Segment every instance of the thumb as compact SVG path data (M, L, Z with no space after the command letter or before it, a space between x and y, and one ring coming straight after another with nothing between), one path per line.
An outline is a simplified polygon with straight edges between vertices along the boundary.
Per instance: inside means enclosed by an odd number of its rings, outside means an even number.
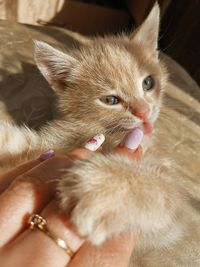
M139 159L142 155L142 149L141 145L140 145L144 136L144 135L143 131L139 128L134 128L133 130L129 132L129 133L126 137L124 141L122 146L118 147L116 150L118 153L125 154L129 156L134 159Z

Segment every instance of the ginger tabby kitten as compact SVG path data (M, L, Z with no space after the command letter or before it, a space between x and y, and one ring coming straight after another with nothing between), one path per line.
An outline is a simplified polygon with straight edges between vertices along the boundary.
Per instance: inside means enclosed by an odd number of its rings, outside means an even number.
M127 157L113 153L111 149L122 141L125 135L133 128L140 127L146 135L146 139L159 114L163 91L166 85L167 76L165 68L159 61L157 45L159 26L159 8L156 3L152 10L142 25L130 35L108 36L104 38L95 38L78 49L74 49L68 53L62 52L42 42L36 42L35 57L37 65L41 72L55 91L57 95L57 107L59 116L45 125L37 132L25 127L19 127L1 120L0 151L0 162L3 167L11 166L33 157L50 148L57 150L64 149L69 151L86 143L87 140L98 133L104 133L106 140L104 147L108 151L103 155L97 152L87 160L80 160L58 181L58 189L62 208L71 212L71 219L81 235L86 236L92 243L97 245L109 238L127 229L141 229L141 237L134 254L134 266L154 267L159 266L165 267L182 266L193 267L200 266L200 246L195 238L199 234L198 222L189 220L191 216L185 213L184 208L187 204L187 199L183 189L179 186L171 162L159 157L159 149L154 146L150 147L140 161L133 161ZM181 245L184 240L188 240L188 248L181 248ZM194 229L196 235L190 236L190 229ZM174 256L173 251L180 251Z

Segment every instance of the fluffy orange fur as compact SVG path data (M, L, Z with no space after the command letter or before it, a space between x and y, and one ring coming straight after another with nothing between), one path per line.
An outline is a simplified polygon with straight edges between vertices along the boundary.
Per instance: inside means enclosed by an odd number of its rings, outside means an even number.
M141 240L135 253L135 262L139 266L166 266L189 266L194 267L199 265L195 263L195 257L188 257L188 261L181 265L177 264L173 257L169 263L169 256L175 246L180 246L180 241L187 237L189 224L183 210L184 205L187 205L184 192L179 186L171 170L173 168L166 159L161 159L155 148L150 148L139 162L134 162L126 156L121 156L111 152L112 148L121 142L130 129L138 126L142 127L144 122L141 118L135 115L134 110L147 113L149 122L153 125L158 116L162 99L162 93L166 84L167 76L165 68L159 61L157 46L159 23L159 8L156 3L149 15L142 25L130 35L109 36L102 38L96 38L79 48L66 53L60 51L42 42L36 42L35 60L40 70L57 94L57 101L58 117L45 125L37 132L24 127L18 127L10 123L2 121L0 125L0 145L1 149L0 162L2 166L9 166L34 156L40 152L52 148L56 150L64 149L69 150L82 145L90 138L98 133L104 133L106 140L104 147L108 152L104 155L96 153L87 160L77 161L74 166L63 175L58 184L58 190L62 208L71 212L71 218L80 233L95 244L99 244L116 234L127 229L141 229ZM144 91L142 87L143 80L150 75L154 78L154 88L150 91ZM100 99L114 94L121 99L118 105L108 105ZM155 251L166 256L166 261L161 261Z

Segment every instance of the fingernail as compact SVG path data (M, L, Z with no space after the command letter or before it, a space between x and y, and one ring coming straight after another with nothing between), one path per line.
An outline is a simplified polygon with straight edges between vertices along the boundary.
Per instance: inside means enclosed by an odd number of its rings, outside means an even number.
M143 131L139 128L136 128L134 129L129 133L125 139L124 144L124 146L130 149L134 149L138 148L138 147L140 144L142 140L144 135Z
M50 158L54 156L55 154L54 150L50 149L46 151L41 154L39 158L45 160Z
M95 151L102 145L105 140L105 136L102 134L98 134L96 135L92 138L85 144L85 148L91 151Z

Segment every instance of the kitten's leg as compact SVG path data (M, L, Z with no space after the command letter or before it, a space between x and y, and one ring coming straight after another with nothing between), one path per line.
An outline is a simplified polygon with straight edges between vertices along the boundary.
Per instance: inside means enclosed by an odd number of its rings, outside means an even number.
M4 102L0 101L0 120L5 121L12 123L14 122L13 118L12 118L7 111L6 104L5 106Z
M74 126L62 121L56 120L48 123L41 127L39 131L36 131L25 126L18 126L8 122L4 121L0 121L0 167L9 167L17 164L21 162L26 160L31 159L37 156L42 152L49 149L53 149L57 151L66 151L70 148L77 147L79 144L75 142L78 138L75 129L78 130Z
M140 162L134 162L127 157L114 154L107 155L107 156L97 153L88 160L78 161L76 163L61 180L58 187L63 208L71 212L71 218L81 235L86 236L93 244L99 244L109 237L118 233L128 228L134 229L139 227L144 235L151 233L161 232L167 230L168 232L175 222L181 200L178 189L170 177L159 168L151 164L152 158L147 156Z
M21 161L22 161L23 157L28 159L28 155L32 153L35 149L37 149L40 142L40 137L37 133L37 132L28 128L24 126L20 127L11 123L5 121L1 121L0 124L0 162L1 166L12 165Z

